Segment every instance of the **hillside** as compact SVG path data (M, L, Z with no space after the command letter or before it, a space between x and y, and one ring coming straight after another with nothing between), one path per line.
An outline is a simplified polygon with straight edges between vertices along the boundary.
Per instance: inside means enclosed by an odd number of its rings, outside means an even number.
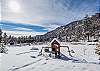
M34 40L38 42L49 41L50 41L54 38L57 38L61 41L100 41L100 13L95 13L97 14L90 16L92 17L88 17L88 15L81 20L75 21L72 22L66 25L56 28L56 29L46 33L47 34L42 35L38 35L34 37Z

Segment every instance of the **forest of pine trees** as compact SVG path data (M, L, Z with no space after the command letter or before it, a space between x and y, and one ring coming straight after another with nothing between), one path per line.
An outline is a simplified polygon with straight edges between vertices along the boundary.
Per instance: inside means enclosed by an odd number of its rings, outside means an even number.
M0 28L0 43L4 43L5 45L9 44L12 45L24 43L33 43L34 41L33 42L33 38L30 34L30 36L25 36L15 37L10 35L8 36L4 31L4 34Z

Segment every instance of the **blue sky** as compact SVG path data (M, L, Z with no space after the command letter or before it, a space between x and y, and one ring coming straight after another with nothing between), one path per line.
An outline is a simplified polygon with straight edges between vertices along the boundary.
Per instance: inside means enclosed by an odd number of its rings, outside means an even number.
M1 25L3 30L7 30L14 31L12 30L17 31L21 31L32 32L36 31L37 32L47 32L48 30L44 27L35 25L25 24L16 23L8 22L3 21L5 22L0 22L2 25Z
M0 9L1 11L1 15L0 15L2 20L1 21L0 27L2 28L4 32L7 32L7 34L12 35L19 34L20 36L22 32L22 36L25 32L25 34L29 35L29 33L33 35L36 35L43 34L56 28L60 26L65 25L73 21L81 19L87 14L90 15L92 15L98 12L99 12L100 8L100 0L0 0L0 5L1 5ZM16 30L17 34L15 33Z

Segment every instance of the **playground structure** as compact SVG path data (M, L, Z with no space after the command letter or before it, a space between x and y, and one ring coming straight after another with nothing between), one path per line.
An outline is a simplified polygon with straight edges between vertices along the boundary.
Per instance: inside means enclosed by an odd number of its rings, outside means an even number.
M68 50L69 57L70 55L72 58L71 52L72 52L69 48L68 46L61 46L59 41L55 38L51 41L50 46L51 47L46 46L48 47L42 47L41 52L40 50L40 55L44 54L42 53L44 49L44 51L50 53L50 57L53 53L55 56L55 58L60 58L61 57L60 53L61 55L60 49L63 47L67 48Z

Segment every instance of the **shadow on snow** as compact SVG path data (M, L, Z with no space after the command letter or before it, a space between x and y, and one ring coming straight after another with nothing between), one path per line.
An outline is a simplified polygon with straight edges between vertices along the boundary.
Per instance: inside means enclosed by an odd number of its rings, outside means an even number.
M82 59L72 56L68 57L65 55L61 53L60 54L60 58L59 59L67 61L71 60L73 63L82 63L95 64L99 64L100 66L100 63L93 62L89 62L84 59Z

